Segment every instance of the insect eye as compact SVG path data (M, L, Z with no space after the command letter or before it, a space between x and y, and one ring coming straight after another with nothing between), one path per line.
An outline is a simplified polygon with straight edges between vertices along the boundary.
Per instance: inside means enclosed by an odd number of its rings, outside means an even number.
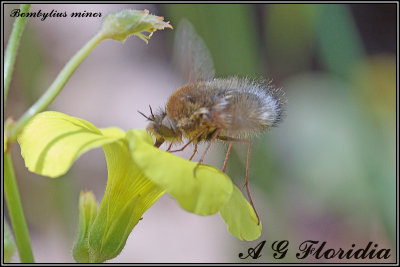
M160 134L161 134L166 137L173 137L176 135L175 128L173 124L169 118L165 117L166 118L162 119L160 127Z
M163 126L160 129L160 134L165 137L174 137L176 134L173 129Z

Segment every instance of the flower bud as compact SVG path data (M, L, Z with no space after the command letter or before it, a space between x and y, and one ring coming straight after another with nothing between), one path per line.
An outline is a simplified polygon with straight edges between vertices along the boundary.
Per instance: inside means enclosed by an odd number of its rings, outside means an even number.
M73 250L73 255L74 259L78 262L86 262L84 263L90 262L90 253L88 239L89 231L96 217L97 213L97 203L93 193L89 191L90 192L81 192L79 202L79 229L77 242L75 244Z
M162 17L151 15L148 10L138 11L140 10L124 10L117 13L112 13L106 16L104 20L102 25L101 32L103 34L104 38L108 38L116 40L122 43L126 40L126 38L133 34L137 36L147 43L147 41L156 30L167 28L173 28L168 22L164 22ZM147 32L151 34L148 36L145 35L141 32Z

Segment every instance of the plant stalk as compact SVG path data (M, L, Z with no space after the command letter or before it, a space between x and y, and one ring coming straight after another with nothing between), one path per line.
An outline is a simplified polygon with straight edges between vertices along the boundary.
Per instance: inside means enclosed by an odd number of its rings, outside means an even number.
M4 58L4 105L5 105L7 98L8 91L12 75L13 70L15 63L16 56L20 41L24 28L26 21L26 17L20 17L22 16L16 18L13 27L8 43ZM22 4L20 7L21 13L25 13L29 11L31 4Z
M15 238L16 243L18 250L21 262L24 263L33 263L34 261L30 240L29 234L21 202L17 184L15 177L14 171L11 158L10 153L4 153L4 191L8 209Z
M99 32L82 48L76 53L64 67L58 75L54 81L47 90L22 116L11 129L9 137L9 142L11 143L16 140L17 136L32 117L47 108L50 104L60 92L70 77L78 67L81 63L90 53L104 38L101 32Z

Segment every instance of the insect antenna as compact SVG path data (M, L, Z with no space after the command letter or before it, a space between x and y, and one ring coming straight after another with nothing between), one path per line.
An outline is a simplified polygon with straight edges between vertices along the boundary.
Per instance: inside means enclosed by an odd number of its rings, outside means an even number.
M150 121L154 121L154 117L153 114L151 118L147 116L143 113L140 111L137 112L140 114Z
M149 104L150 111L152 118L153 122L154 121L155 117L152 110L151 106Z

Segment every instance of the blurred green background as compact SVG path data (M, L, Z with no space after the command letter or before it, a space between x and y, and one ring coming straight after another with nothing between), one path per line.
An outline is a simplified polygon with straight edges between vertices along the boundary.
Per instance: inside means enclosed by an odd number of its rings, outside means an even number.
M33 4L30 11L50 12L54 9L60 12L91 11L105 14L126 8L147 9L177 26L181 17L190 20L211 51L218 78L234 75L268 79L285 91L288 100L286 116L280 126L254 139L250 174L251 190L263 224L263 234L257 241L241 242L229 234L220 216L201 217L186 213L168 196L164 196L144 215L144 219L133 231L122 254L110 262L340 262L336 259L326 260L309 257L305 260L296 260L299 245L306 240L327 241L327 248L364 248L370 240L380 248L391 248L391 258L379 262L396 262L396 254L396 9L396 4L182 4L117 5ZM123 45L109 40L100 45L79 68L49 109L86 119L99 127L144 128L146 123L136 110L148 111L148 104L163 106L172 92L183 84L170 66L174 31L165 30L156 33L147 45L137 38L131 38ZM13 145L13 159L37 262L72 262L71 251L77 225L77 209L79 190L93 190L100 201L106 185L106 167L101 149L85 153L63 178L50 179L27 172L17 145ZM68 59L96 32L102 20L97 18L29 18L24 32L4 116L18 118L45 90ZM228 173L239 187L244 187L245 146L237 145L228 164ZM237 255L265 239L266 243L261 258L241 260ZM274 259L270 244L277 240L289 240L289 253L281 260ZM226 148L220 145L214 148L206 163L221 167ZM8 15L17 5L5 4L5 37L7 42L13 20ZM364 262L351 258L348 262Z

